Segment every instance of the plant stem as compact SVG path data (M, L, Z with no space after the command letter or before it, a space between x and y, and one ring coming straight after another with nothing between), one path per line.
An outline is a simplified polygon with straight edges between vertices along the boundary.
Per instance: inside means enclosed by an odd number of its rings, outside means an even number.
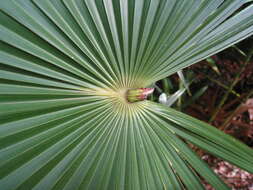
M246 67L250 61L251 58L253 53L253 49L252 47L245 61L240 70L235 77L234 81L231 84L229 88L224 95L218 106L217 106L210 119L209 122L210 123L215 119L221 108L223 106L227 99L229 95L233 89L240 79L241 74L243 73Z
M209 80L216 83L220 86L227 90L229 90L230 87L227 86L223 84L219 81L210 77L211 76L206 76ZM231 93L238 97L240 97L240 94L233 90L231 90Z
M225 131L228 126L228 125L235 115L237 115L242 110L243 112L247 110L242 109L242 108L244 104L245 103L241 103L230 115L224 122L221 126L220 129L221 130ZM244 98L243 102L244 102L253 95L253 90Z

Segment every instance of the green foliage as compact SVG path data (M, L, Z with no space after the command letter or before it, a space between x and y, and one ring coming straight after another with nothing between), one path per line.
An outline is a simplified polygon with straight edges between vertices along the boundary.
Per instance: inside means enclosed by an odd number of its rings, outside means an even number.
M0 6L0 189L8 190L15 189L87 189L91 190L108 189L112 190L181 189L205 189L200 181L200 176L205 178L214 188L221 190L228 188L214 173L188 146L189 142L248 171L253 173L253 151L233 138L206 124L166 106L148 101L128 103L125 98L126 91L130 89L146 87L242 40L253 34L253 5L244 5L251 1L239 0L107 0L1 0Z

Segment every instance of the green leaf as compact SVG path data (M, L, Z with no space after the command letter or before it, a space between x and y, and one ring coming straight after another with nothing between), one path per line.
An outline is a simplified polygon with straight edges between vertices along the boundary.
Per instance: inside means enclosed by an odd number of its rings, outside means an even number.
M226 1L220 0L131 0L127 1L121 0L9 0L0 2L0 189L8 190L19 189L88 189L133 190L156 189L204 189L200 177L204 178L215 188L220 190L229 189L200 158L186 145L189 142L248 171L253 173L252 150L231 137L204 123L167 107L147 101L132 103L126 101L126 92L130 89L145 88L159 80L212 55L244 39L253 34L253 6L251 1L235 0Z

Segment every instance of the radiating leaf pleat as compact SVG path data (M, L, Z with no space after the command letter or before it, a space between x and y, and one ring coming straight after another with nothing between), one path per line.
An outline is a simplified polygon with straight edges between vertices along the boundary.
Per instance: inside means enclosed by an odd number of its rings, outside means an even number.
M19 189L48 189L121 190L204 189L200 178L204 178L215 188L221 190L229 189L200 158L188 147L189 142L248 171L253 173L252 150L231 137L206 124L167 107L147 101L130 103L125 100L127 90L134 88L143 88L217 52L253 34L253 6L250 1L236 0L120 0L4 0L0 2L0 189L8 190Z

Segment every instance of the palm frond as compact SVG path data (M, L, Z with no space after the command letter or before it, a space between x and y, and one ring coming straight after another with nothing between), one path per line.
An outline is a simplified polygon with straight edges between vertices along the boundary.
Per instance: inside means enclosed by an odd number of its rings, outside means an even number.
M125 94L128 89L145 87L242 40L253 34L253 4L243 0L127 0L9 0L0 2L0 189L91 189L117 189L135 190L154 189L204 189L199 176L203 177L214 187L220 190L228 188L212 171L188 146L188 142L198 146L211 153L231 162L253 173L253 151L241 143L206 124L167 107L147 101L132 103L126 101Z

